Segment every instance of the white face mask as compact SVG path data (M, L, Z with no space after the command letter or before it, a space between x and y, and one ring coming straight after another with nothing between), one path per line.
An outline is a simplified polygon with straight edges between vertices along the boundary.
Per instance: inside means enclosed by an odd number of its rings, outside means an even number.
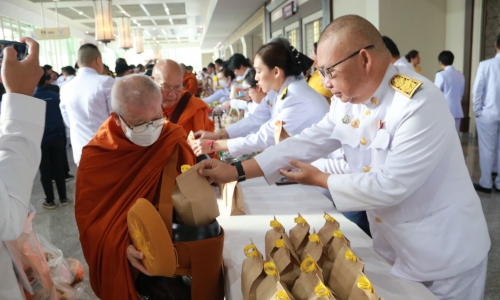
M162 131L163 126L156 127L150 124L145 131L138 133L133 132L125 123L120 117L122 130L123 130L127 138L133 143L139 146L146 147L151 145L157 141Z
M226 80L224 79L219 81L219 85L223 88L228 88L228 84Z

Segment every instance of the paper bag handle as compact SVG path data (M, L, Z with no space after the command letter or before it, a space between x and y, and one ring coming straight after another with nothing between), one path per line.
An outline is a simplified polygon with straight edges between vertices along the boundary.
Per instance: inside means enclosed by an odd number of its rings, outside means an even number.
M163 170L160 195L159 202L159 213L171 237L172 236L173 210L173 202L171 196L176 182L176 178L177 174L176 169L178 158L178 153L179 145L177 144L170 158L166 164Z

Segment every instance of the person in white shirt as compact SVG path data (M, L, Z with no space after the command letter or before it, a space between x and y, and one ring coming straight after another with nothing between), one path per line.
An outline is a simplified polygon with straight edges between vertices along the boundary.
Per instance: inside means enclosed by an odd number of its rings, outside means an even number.
M412 64L408 62L408 60L403 56L402 58L400 55L399 49L392 39L386 36L383 36L383 40L385 45L388 49L390 51L392 58L390 62L396 66L404 68L411 71L415 71L415 70Z
M215 75L216 77L215 68L215 64L213 63L209 63L207 66L207 75L212 78L213 81L214 77Z
M434 84L443 92L450 108L451 113L455 119L455 125L457 132L459 132L461 119L464 117L461 101L464 93L465 81L464 75L462 74L453 67L454 56L452 52L448 51L443 51L439 54L438 59L441 70L437 74L436 72Z
M233 71L229 69L223 69L217 72L218 83L222 87L217 90L211 95L207 97L202 99L205 103L210 104L217 101L221 104L229 99L229 97L231 90L232 83L235 78L235 75Z
M30 198L34 179L40 164L41 156L41 143L45 121L45 101L31 97L43 72L39 65L39 45L30 38L21 38L20 42L29 45L29 54L23 61L17 62L17 52L12 48L5 48L1 71L2 80L6 90L1 102L2 112L0 119L0 237L0 268L1 272L0 287L0 299L7 300L24 299L24 294L19 285L13 266L13 262L4 242L17 239L21 234L29 212Z
M239 53L234 53L227 62L227 68L231 69L235 74L237 76L236 79L236 84L241 85L243 84L243 81L245 77L248 72L252 67L246 57Z
M375 26L360 16L348 15L336 19L323 31L318 43L318 66L323 76L325 85L334 95L329 113L317 124L265 151L253 159L230 166L216 160L204 160L199 174L219 183L237 181L263 176L270 185L283 175L302 184L319 186L329 190L339 211L367 210L375 251L393 264L391 275L422 283L438 298L444 300L483 300L489 250L491 243L480 199L473 188L458 136L455 132L454 122L443 94L433 83L417 73L391 64L391 56ZM343 148L351 174L325 174L309 163L341 147Z
M279 95L273 105L271 118L259 128L258 132L242 137L226 140L218 140L210 142L204 139L198 139L191 145L196 155L206 154L215 151L229 151L231 155L235 157L249 153L260 151L269 147L275 145L274 129L276 121L281 121L286 132L291 136L298 134L319 121L328 111L328 104L321 95L309 86L302 75L303 69L296 56L304 55L295 51L295 53L281 43L268 43L260 48L256 55L254 64L256 73L255 78L264 92L274 91ZM309 68L312 64L312 61L306 57L310 61Z
M94 137L102 123L109 117L111 110L111 90L115 81L112 77L101 75L103 68L101 54L96 46L92 44L85 44L80 47L78 54L78 64L80 68L76 77L61 88L60 96L61 102L60 107L65 123L70 129L70 135L73 151L74 162L78 165L80 160L82 148Z
M480 62L474 84L473 89L473 109L476 119L478 136L479 156L481 175L479 183L474 185L476 190L487 193L491 193L493 182L491 174L492 172L500 173L500 169L492 170L494 162L500 160L500 148L498 147L500 136L500 34L498 34L495 46L497 52L495 57L484 61ZM500 190L500 177L497 175L494 186L496 190Z
M65 84L72 80L76 75L76 70L71 66L67 66L62 68L62 72L64 80L60 83L59 82L59 87L61 87Z

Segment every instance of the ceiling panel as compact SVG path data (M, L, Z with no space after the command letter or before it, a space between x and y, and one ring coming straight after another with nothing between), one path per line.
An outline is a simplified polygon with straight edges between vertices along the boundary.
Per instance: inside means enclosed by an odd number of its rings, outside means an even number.
M95 22L84 22L86 23L81 23L84 25L91 28L95 28Z
M169 10L171 16L172 15L185 15L186 13L186 7L185 3L168 3L166 4Z
M147 16L143 9L139 6L141 5L121 5L121 6L124 10L126 12L132 17L136 17Z
M186 25L187 23L187 19L173 19L174 26L175 25Z
M28 0L34 3L47 2L55 2L52 0ZM75 2L75 0L58 0L58 2Z
M94 14L94 8L92 7L74 7L76 10L81 11L86 15L90 17L90 18L94 18L95 17Z
M137 22L141 24L141 26L154 26L155 24L150 20L141 20ZM130 24L134 27L135 27L133 23Z
M159 25L171 25L170 21L167 19L155 19L156 24Z
M161 4L144 4L144 7L147 9L151 16L165 16L167 15L165 11L164 6Z
M57 11L59 14L74 20L83 19L88 19L88 18L71 9L72 8L63 7L62 8L58 8ZM54 11L57 9L53 8L50 8L50 10Z

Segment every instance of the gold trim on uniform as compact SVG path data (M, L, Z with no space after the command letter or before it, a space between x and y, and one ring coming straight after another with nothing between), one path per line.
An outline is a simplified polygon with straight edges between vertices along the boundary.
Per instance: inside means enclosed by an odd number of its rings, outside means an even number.
M361 138L360 140L360 144L364 146L365 145L367 144L367 139L365 138Z
M358 128L360 123L359 119L356 119L351 122L351 126L355 128Z
M371 168L368 166L364 166L363 168L363 172L368 173L366 172L370 172Z
M367 116L369 116L371 112L370 113L370 109L369 111L368 109L364 111L364 115Z
M423 84L422 82L406 76L401 74L395 74L391 79L389 83L392 88L397 91L398 91L407 97L411 99L413 95L419 87Z
M379 101L377 97L372 97L370 101L372 105L376 106L377 105L379 104Z
M280 99L283 100L286 98L287 94L287 88L289 87L285 87L282 92L280 96Z
M375 220L377 223L381 223L382 221L380 218L376 217Z

